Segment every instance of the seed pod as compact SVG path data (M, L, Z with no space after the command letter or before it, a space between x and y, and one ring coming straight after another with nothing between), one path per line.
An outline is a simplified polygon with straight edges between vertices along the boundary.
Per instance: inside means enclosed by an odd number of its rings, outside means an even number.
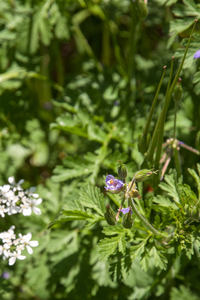
M148 13L147 3L146 5L143 0L136 0L136 5L139 17L142 19L145 19L147 17Z
M173 97L175 102L177 102L177 103L181 100L183 92L181 84L181 80L179 77L179 80L176 85L174 91Z
M151 138L151 134L149 133L147 134L139 134L138 141L138 148L141 153L144 154L147 152L150 142Z
M125 179L126 178L128 174L127 167L120 161L119 160L118 170L118 174L120 178Z
M106 214L105 212L104 216L106 220L109 225L114 226L116 222L116 217L114 212L109 204L107 204L106 207Z
M152 170L150 169L151 170L147 169L143 169L139 171L135 174L135 180L138 182L143 182L149 180L151 178L152 174L158 174L155 172L159 172L157 171L153 171L153 168Z
M123 227L129 229L133 226L134 220L133 220L131 215L132 211L131 206L129 209L129 212L124 215L122 221L122 223Z

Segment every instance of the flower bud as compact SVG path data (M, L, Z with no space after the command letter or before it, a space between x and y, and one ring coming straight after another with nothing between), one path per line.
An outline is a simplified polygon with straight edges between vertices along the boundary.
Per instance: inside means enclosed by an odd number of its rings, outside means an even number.
M128 197L137 198L139 195L140 197L138 190L134 187L136 187L135 183L134 183L131 189L128 194ZM131 181L128 185L128 190L130 187L132 182Z
M174 95L173 93L174 100L175 102L179 102L181 100L183 92L181 84L181 80L179 77L179 80L176 85L174 91Z
M129 212L127 213L123 216L122 223L123 227L129 229L133 226L134 220L133 221L131 214L132 216L132 209L133 208L129 207Z
M147 169L143 169L139 171L135 174L135 180L138 182L143 182L149 180L151 178L152 174L158 174L155 172L159 172L157 171L153 171L153 169L151 170Z
M128 174L127 167L120 161L119 160L118 170L118 174L120 178L125 179L126 178Z
M107 204L106 207L106 214L105 212L104 216L106 220L109 225L114 226L116 222L116 217L114 212L109 204Z
M146 5L143 0L136 0L136 5L139 17L142 19L145 19L147 17L148 13L147 3Z
M199 222L200 220L200 208L198 207L189 207L187 209L186 208L187 216L193 219L194 221Z

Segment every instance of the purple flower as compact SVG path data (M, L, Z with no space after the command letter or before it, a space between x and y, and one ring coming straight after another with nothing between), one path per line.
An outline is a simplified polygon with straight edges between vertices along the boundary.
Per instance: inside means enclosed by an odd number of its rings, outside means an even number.
M105 181L107 186L106 185L105 190L110 192L114 194L117 193L119 193L122 189L124 184L123 181L116 179L113 175L109 175L107 176Z
M130 212L131 210L131 216L132 214L132 208L130 207L126 207L128 208L124 208L120 210L120 208L118 211L122 212L124 215Z
M10 277L10 273L8 272L3 272L1 276L1 277L5 279L9 279Z
M194 59L200 58L200 50L198 50L194 55Z

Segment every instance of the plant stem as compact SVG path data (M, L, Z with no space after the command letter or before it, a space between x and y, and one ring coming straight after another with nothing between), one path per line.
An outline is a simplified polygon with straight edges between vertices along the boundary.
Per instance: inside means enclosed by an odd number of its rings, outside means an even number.
M195 23L192 29L190 37L184 54L182 60L175 77L171 86L169 90L169 83L167 90L164 105L159 118L157 122L151 142L148 153L147 154L147 160L152 161L153 159L153 155L155 151L156 146L157 144L157 148L155 162L154 167L157 169L159 167L159 163L161 154L164 131L164 128L165 120L168 108L171 100L172 94L173 92L183 66L186 56L192 37L195 27L197 20L195 20Z
M174 154L175 164L178 178L179 177L180 177L182 173L181 164L179 151L178 150L177 148L178 147L174 148Z
M178 104L175 100L175 105L174 120L174 132L173 137L175 143L176 137L176 129L177 117L178 105Z
M116 221L118 221L119 217L120 211L122 208L125 201L126 200L125 195L124 195L120 206L118 212L116 216Z
M132 197L131 199L132 203L132 207L134 212L136 215L147 229L148 229L153 233L156 235L159 235L165 237L169 237L166 233L166 235L162 233L161 233L154 228L139 212L136 207L134 201Z
M153 116L154 111L157 101L157 100L160 90L163 80L166 70L166 65L165 67L164 65L163 70L164 68L162 76L159 83L155 96L152 104L151 107L147 120L147 121L144 128L143 133L143 135L147 135L149 130L151 121Z

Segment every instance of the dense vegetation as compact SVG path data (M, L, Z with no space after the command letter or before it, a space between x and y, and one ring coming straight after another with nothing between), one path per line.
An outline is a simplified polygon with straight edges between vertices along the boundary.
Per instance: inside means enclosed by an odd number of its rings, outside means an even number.
M199 276L200 260L200 168L199 162L200 140L200 106L199 102L200 88L200 59L194 59L194 55L200 48L200 3L191 0L84 0L0 0L0 105L0 179L1 191L0 220L2 245L8 243L2 233L15 226L16 236L21 233L29 246L18 254L27 256L8 259L8 251L0 246L1 260L0 297L5 300L26 299L64 299L113 300L130 299L197 300L200 296ZM115 182L121 184L117 195L108 191ZM120 171L122 167L129 170L125 177ZM115 177L108 182L108 173ZM15 249L14 236L11 248ZM11 195L14 205L9 203ZM30 232L34 241L30 242ZM31 186L36 186L36 193Z

